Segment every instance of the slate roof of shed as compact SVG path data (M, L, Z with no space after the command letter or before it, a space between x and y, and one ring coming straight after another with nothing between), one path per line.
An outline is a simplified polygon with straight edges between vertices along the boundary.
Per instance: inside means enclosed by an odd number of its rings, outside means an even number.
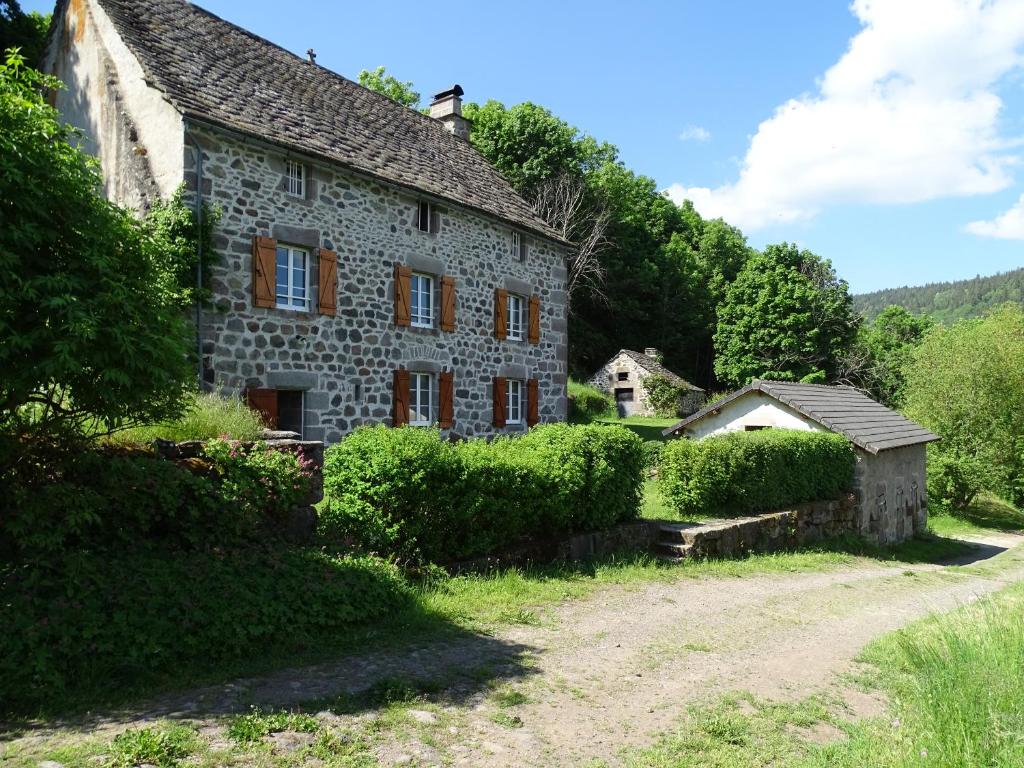
M752 392L764 393L832 431L843 435L855 445L872 454L885 450L936 441L941 438L895 411L877 402L853 387L756 380L750 384L686 418L664 431L665 436L676 433L709 415L716 413L731 402Z
M261 138L285 148L330 160L359 172L484 212L561 244L567 242L533 212L532 208L470 143L456 137L439 122L293 54L184 0L97 0L143 68L150 85L160 90L174 107L185 116Z
M668 369L659 361L647 355L631 350L625 349L621 349L616 356L625 355L632 359L637 365L652 374L664 376L675 384L681 386L685 387L692 391L704 392L704 390L694 385Z

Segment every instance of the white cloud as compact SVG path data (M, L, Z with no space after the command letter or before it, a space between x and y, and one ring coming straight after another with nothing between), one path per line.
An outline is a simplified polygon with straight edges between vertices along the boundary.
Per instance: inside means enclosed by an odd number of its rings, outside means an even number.
M679 135L679 139L683 141L690 141L705 142L711 139L711 132L700 126L691 125L686 127Z
M966 226L966 230L971 233L980 236L1004 239L1024 240L1024 195L1023 193L1014 206L1002 214L989 221L977 221L971 222Z
M715 188L672 185L666 192L675 202L690 198L703 215L725 219L750 231L770 224L811 219L827 206L842 203L896 204L918 202L941 197L987 194L1006 188L1011 182L1009 170L1017 161L1011 150L1021 142L1001 137L997 126L1003 103L995 91L998 80L1024 66L1024 3L1019 0L854 0L851 9L864 25L840 60L823 75L817 93L789 100L759 126L750 143L737 181Z

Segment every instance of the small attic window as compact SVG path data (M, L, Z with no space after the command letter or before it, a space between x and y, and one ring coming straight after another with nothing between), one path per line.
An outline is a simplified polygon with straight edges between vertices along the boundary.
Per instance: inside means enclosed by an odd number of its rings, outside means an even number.
M293 160L286 160L287 191L290 195L303 198L306 196L306 170L304 165L300 162Z
M512 229L511 236L511 254L513 259L520 262L525 262L528 255L528 243L526 238L518 231Z
M430 202L422 200L418 203L416 222L418 230L427 233L435 234L439 231L440 225L440 217L438 212Z

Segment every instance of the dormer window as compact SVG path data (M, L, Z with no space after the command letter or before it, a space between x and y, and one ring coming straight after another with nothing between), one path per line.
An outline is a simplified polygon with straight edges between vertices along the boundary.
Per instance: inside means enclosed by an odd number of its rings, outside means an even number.
M286 166L287 188L288 194L297 197L304 198L306 195L306 170L303 164L294 160L286 160Z
M438 213L430 202L421 200L418 204L417 217L417 228L421 231L427 233L436 234L439 229L439 217Z

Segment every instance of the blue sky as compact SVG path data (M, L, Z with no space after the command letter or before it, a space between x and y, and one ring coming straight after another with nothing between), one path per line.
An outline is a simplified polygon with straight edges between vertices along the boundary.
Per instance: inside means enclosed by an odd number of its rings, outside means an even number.
M360 70L381 65L428 96L458 81L471 101L537 102L598 139L616 143L627 166L653 178L676 199L692 198L703 213L739 225L756 247L788 239L831 259L855 292L986 274L1024 266L1024 104L1024 1L1015 0L780 0L642 2L522 2L502 5L454 0L425 14L423 3L330 3L319 0L200 0L200 5L299 54L313 46L319 63L354 79ZM52 3L23 0L25 10L50 10Z

